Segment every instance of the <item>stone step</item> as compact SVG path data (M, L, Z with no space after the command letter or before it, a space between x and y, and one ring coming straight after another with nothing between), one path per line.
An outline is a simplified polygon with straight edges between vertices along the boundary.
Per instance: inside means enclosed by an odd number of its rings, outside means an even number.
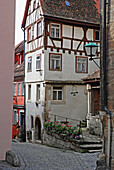
M89 153L101 152L102 150L103 149L100 149L96 150L88 150Z
M91 150L102 149L102 145L100 144L84 144L79 146L83 149Z

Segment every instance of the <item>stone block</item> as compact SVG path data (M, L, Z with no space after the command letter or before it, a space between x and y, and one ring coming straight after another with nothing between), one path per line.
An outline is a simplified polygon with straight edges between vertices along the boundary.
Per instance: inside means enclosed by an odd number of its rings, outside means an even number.
M6 154L6 161L10 164L16 167L20 167L20 161L16 153L12 151L7 151Z

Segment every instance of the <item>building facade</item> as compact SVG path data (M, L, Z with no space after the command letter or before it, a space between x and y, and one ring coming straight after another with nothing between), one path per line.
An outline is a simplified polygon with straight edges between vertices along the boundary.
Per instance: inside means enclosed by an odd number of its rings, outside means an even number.
M14 28L15 22L14 24L15 18L15 1L13 0L9 0L5 1L0 1L0 7L1 5L0 14L1 25L0 28L0 41L1 39L0 46L0 73L1 71L0 78L0 160L5 160L5 155L7 151L11 150L12 144L11 129L12 121L11 119L12 113L13 99L12 101L13 87L13 67L14 47Z
M12 139L14 139L17 135L18 137L22 135L22 131L24 131L24 124L25 120L23 119L25 119L24 110L24 41L22 41L22 42L18 44L15 48L15 52L14 65L14 85L13 83L14 87L13 100L13 106L12 123Z
M39 1L37 0L28 0L26 5L25 12L22 25L25 31L25 72L26 94L26 127L28 138L32 141L36 142L42 138L43 130L43 122L49 119L52 120L56 119L62 121L67 118L68 121L75 120L75 124L79 123L79 121L85 119L87 112L87 96L85 92L86 87L81 79L84 76L93 71L97 69L95 65L86 57L86 53L84 47L84 45L92 41L99 45L100 40L99 35L99 31L100 27L99 22L99 14L94 1L93 0L91 4L89 1L79 4L79 2L70 0L68 1L61 1L56 4L56 1L44 0ZM100 47L97 52L97 56L99 57Z

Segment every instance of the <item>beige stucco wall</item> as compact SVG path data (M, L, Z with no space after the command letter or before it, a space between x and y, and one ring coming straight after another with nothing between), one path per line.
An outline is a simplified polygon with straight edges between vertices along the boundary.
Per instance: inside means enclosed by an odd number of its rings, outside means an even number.
M15 12L14 14L15 5L15 1L13 0L1 0L0 3L1 8L0 9L0 22L1 20L0 29L0 74L1 72L0 77L0 160L4 160L6 151L11 150L11 137L12 139L11 132L11 123L12 119L11 117L12 113L13 99L12 101L13 91L13 58L14 38L14 20Z

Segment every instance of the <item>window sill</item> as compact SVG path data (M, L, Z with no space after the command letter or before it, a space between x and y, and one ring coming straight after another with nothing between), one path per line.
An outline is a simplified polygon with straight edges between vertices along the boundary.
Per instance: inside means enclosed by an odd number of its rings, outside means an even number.
M32 72L32 70L27 70L27 73Z
M66 101L56 101L52 100L51 103L52 104L66 104Z
M63 71L61 70L53 69L49 69L49 71Z
M79 73L88 74L88 72L77 72L76 70L76 73Z
M31 103L31 100L27 100L27 103Z

